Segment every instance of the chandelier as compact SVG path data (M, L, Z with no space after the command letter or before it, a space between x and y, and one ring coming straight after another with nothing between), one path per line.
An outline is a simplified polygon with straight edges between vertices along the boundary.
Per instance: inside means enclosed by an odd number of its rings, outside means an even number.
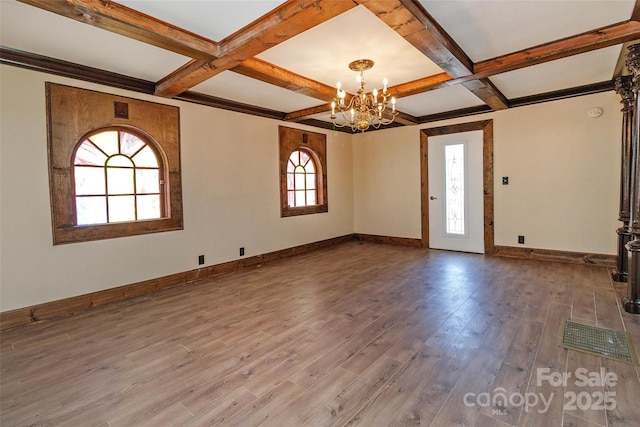
M345 103L346 92L341 87L340 83L337 84L337 94L331 104L331 119L334 125L339 128L350 126L353 132L359 131L363 132L371 127L377 129L381 126L391 124L399 113L395 110L396 97L391 97L387 90L387 86L388 82L386 78L383 81L383 88L380 94L376 88L372 93L368 94L364 90L365 84L364 71L372 68L374 64L373 60L363 59L350 62L349 67L351 70L359 72L357 79L359 86L356 95L353 96L348 103ZM390 112L387 108L390 99L392 107ZM338 115L335 114L337 109Z

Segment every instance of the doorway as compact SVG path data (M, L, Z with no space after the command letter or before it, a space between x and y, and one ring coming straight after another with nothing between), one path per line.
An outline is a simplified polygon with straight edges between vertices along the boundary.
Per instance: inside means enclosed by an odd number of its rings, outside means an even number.
M494 217L493 178L493 120L482 121L421 130L422 246L427 247L490 254L494 253L494 234L493 221ZM450 193L447 197L444 182L438 182L438 177L445 180L447 167L445 163L448 151L449 161L468 163L462 167L463 174L457 176L458 183L457 190L467 189L466 203ZM457 166L450 164L449 171L455 170ZM476 162L468 162L476 155ZM445 204L449 198L449 207ZM457 174L462 171L458 167ZM477 163L474 168L471 163Z

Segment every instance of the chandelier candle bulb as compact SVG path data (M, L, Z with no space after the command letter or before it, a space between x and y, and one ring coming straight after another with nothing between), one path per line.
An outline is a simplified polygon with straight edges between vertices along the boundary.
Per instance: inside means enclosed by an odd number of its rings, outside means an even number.
M384 78L383 81L383 93L387 94L387 88L388 82L387 78Z
M330 115L335 116L335 107L336 105L335 101L332 101L331 104L332 114Z

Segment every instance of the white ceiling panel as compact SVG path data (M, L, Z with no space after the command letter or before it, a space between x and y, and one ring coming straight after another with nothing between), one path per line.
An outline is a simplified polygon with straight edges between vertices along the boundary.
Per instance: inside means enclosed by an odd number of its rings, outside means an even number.
M425 8L466 53L475 62L492 58L624 21L630 18L636 0L612 0L604 1L582 0L529 0L513 1L491 0L461 0L453 1L431 0L419 0Z
M514 98L574 87L611 80L617 59L623 45L618 45L603 49L569 57L554 61L490 77L490 79L507 98Z
M440 68L380 20L364 6L358 6L297 36L286 41L258 55L259 58L304 76L334 87L340 81L347 92L353 93L357 90L356 73L348 68L349 63L358 59L372 59L376 65L370 70L365 72L366 90L371 91L374 87L381 88L383 78L388 78L390 86L418 79L424 76L443 72Z
M308 96L297 94L291 91L241 75L230 71L226 71L194 87L190 90L221 98L226 99L283 112L289 112L312 107L323 104L324 102Z
M390 87L442 73L438 66L365 7L360 5L260 53L257 57L276 66L332 87L339 81L347 92L356 93L356 73L348 68L349 63L358 59L372 59L375 63L373 69L365 72L367 92L381 88L383 79L388 78ZM420 0L421 4L475 62L476 62L629 20L636 0ZM157 82L189 62L190 58L13 0L0 0L0 42L3 46L150 81ZM126 6L209 39L220 41L277 8L284 0L119 0ZM621 48L614 46L534 66L524 68L489 78L499 90L510 99L606 81L612 78ZM189 89L235 102L287 113L321 105L323 101L229 71L225 71ZM484 105L482 101L461 85L448 87L398 99L398 110L417 117ZM380 0L374 4L382 9L393 6L391 2ZM180 84L199 80L186 77Z
M397 108L401 111L417 117L465 108L484 104L480 99L461 85L454 85L403 98L399 98L397 102Z
M117 2L151 16L215 41L219 41L239 30L283 3L285 1L261 0L121 0Z
M2 45L25 51L55 58L150 81L157 81L191 59L108 31L88 25L12 0L0 0L0 40Z

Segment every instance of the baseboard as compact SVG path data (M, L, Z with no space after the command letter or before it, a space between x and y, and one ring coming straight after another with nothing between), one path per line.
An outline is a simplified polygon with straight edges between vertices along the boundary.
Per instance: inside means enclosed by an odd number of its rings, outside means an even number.
M354 240L412 247L422 247L421 239L394 237L355 233L245 258L161 277L105 290L0 313L0 330L3 330L35 322L63 317L97 307L147 295L171 287L193 283L227 273L255 267L284 258L302 254ZM499 256L581 264L588 264L616 268L616 255L607 255L500 246L495 246L495 255Z
M495 246L494 255L505 257L532 259L546 261L580 264L587 264L606 267L616 267L617 263L617 256L615 255L586 253L578 252L563 251L544 249L524 248L505 246Z
M422 247L422 243L421 239L409 238L395 237L376 235L355 233L353 236L354 240L371 242L397 245L413 247Z
M355 235L351 234L302 245L241 259L196 269L96 292L49 302L0 313L0 331L14 327L44 320L49 320L67 316L96 307L118 302L151 294L166 288L193 283L223 274L259 266L280 259L302 254L353 240Z

